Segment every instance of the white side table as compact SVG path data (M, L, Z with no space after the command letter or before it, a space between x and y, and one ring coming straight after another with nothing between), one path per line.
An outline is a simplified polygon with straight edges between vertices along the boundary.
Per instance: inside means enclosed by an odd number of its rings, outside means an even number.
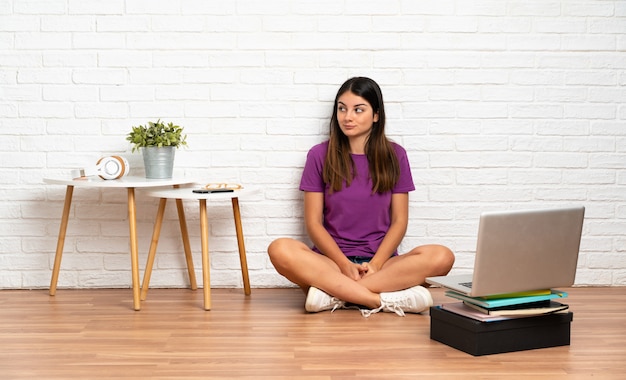
M251 293L245 247L238 198L255 193L257 189L243 188L232 192L214 193L195 193L191 191L201 186L170 189L156 190L147 192L148 196L160 198L160 202L154 227L153 234L142 286L141 299L145 300L149 286L150 278L157 247L167 199L175 199L179 202L183 200L194 200L199 201L199 212L201 235L202 265L204 301L204 310L211 310L210 268L209 261L207 204L207 200L221 201L230 200L232 205L244 288L244 292L248 297ZM184 245L189 246L189 239L187 233L181 229ZM184 225L184 214L179 213L179 222Z
M86 179L54 178L44 178L44 182L48 184L67 186L57 245L55 259L49 291L51 296L55 296L65 239L74 188L126 188L128 196L128 214L132 276L133 298L133 305L135 310L140 310L140 289L138 259L138 250L136 220L135 188L152 188L168 186L178 187L183 184L193 183L194 181L182 178L164 179L148 179L137 176L129 176L114 180L103 180L98 177L90 177ZM195 284L195 274L191 278L194 269L190 267L190 277ZM177 209L182 213L182 201ZM186 252L189 261L192 253ZM184 215L179 215L179 220L184 220ZM181 231L184 225L181 224Z

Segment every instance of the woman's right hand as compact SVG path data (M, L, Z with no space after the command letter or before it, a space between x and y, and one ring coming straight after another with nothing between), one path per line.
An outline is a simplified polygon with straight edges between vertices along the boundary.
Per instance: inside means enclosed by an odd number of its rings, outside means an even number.
M349 278L355 281L360 280L367 270L361 264L357 264L350 261L346 261L348 262L340 266L341 272Z

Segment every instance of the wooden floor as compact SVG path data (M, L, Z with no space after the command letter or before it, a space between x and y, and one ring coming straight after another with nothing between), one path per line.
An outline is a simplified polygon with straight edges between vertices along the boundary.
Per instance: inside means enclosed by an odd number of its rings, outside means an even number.
M133 311L132 296L130 289L60 290L51 298L45 290L0 290L0 379L211 379L215 378L288 379L428 379L575 378L626 379L626 288L570 288L567 301L575 315L571 330L571 345L567 346L475 357L429 339L430 318L426 315L408 315L404 318L388 313L375 314L367 320L354 310L306 314L303 310L304 295L297 289L253 289L251 296L245 297L241 289L213 289L213 311L202 311L202 290L174 289L151 289L141 311ZM440 289L431 289L436 303L451 302Z

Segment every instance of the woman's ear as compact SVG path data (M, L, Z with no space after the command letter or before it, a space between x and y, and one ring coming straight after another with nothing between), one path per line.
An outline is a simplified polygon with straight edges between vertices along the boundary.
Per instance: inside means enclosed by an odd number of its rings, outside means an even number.
M379 114L378 113L374 113L373 118L373 122L376 122L374 123L378 122L379 118Z

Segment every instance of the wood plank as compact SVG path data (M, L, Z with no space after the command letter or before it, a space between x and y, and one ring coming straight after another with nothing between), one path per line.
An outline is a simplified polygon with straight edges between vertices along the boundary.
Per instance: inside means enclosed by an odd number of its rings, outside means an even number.
M105 378L128 379L148 378L153 379L261 378L282 379L412 379L423 377L431 379L466 378L498 379L511 375L521 378L623 378L626 368L626 288L569 288L567 302L574 313L570 346L475 357L429 339L430 318L426 315L408 315L404 318L388 313L376 314L367 319L354 310L306 314L303 309L304 295L297 289L254 289L251 296L245 296L243 289L212 289L212 311L204 311L202 291L183 289L152 289L140 311L133 311L133 303L127 289L106 289L60 290L53 298L44 290L2 290L0 296L0 378L5 379L98 379ZM441 289L431 289L436 303L455 301L444 296Z

